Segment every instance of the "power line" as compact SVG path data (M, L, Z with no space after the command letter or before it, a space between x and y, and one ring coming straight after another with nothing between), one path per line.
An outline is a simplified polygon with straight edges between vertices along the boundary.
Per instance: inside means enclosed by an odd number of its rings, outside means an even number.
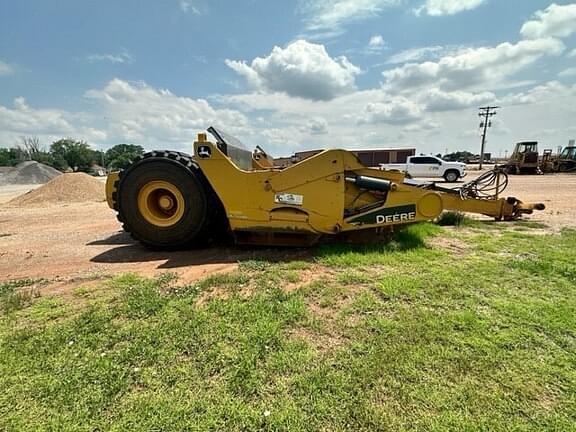
M497 114L496 109L501 108L497 106L487 106L485 107L480 107L479 110L478 116L483 119L480 124L480 128L483 128L481 147L479 169L481 170L483 166L485 145L486 139L487 129L492 126L490 118Z

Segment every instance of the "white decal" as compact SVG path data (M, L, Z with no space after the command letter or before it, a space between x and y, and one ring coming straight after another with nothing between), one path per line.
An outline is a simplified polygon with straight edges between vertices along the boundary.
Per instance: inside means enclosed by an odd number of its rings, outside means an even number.
M411 212L407 213L399 213L392 215L376 215L376 223L379 224L398 222L414 220L416 219L416 212Z
M286 193L282 193L284 194L275 194L275 203L294 205L302 206L303 204L303 196L301 195Z
M206 159L211 157L211 150L209 146L199 146L197 151L198 155L199 158L203 158Z

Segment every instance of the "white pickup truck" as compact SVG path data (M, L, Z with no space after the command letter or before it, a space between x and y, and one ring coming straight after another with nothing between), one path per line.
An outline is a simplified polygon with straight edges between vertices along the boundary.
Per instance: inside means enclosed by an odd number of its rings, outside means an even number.
M454 182L466 176L466 164L458 162L447 162L435 156L428 155L426 156L414 156L408 157L407 162L403 164L380 164L380 169L405 171L412 177L443 177L446 182Z

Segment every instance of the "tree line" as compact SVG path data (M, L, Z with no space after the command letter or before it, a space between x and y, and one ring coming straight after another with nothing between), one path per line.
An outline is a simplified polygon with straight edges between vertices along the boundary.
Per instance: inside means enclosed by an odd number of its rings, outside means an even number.
M144 149L140 145L126 144L119 144L114 146L106 151L92 149L88 143L70 138L61 139L54 142L47 148L40 143L38 137L23 137L20 144L9 148L0 148L0 166L14 166L21 162L30 160L45 164L62 171L70 170L75 171L90 172L95 165L114 170L126 168L132 160L143 153Z

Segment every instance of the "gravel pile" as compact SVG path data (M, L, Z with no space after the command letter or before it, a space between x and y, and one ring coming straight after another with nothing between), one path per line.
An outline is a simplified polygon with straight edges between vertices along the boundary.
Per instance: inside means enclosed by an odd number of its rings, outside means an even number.
M0 176L0 185L34 184L43 184L62 174L61 172L49 166L33 161L25 161L8 170L4 170Z
M21 207L34 206L45 206L53 204L88 202L99 202L105 200L105 187L104 183L93 177L84 173L66 173L56 177L44 185L38 188L19 196L8 202L9 205Z
M2 182L3 177L8 173L14 169L11 167L0 166L0 185L4 184Z

